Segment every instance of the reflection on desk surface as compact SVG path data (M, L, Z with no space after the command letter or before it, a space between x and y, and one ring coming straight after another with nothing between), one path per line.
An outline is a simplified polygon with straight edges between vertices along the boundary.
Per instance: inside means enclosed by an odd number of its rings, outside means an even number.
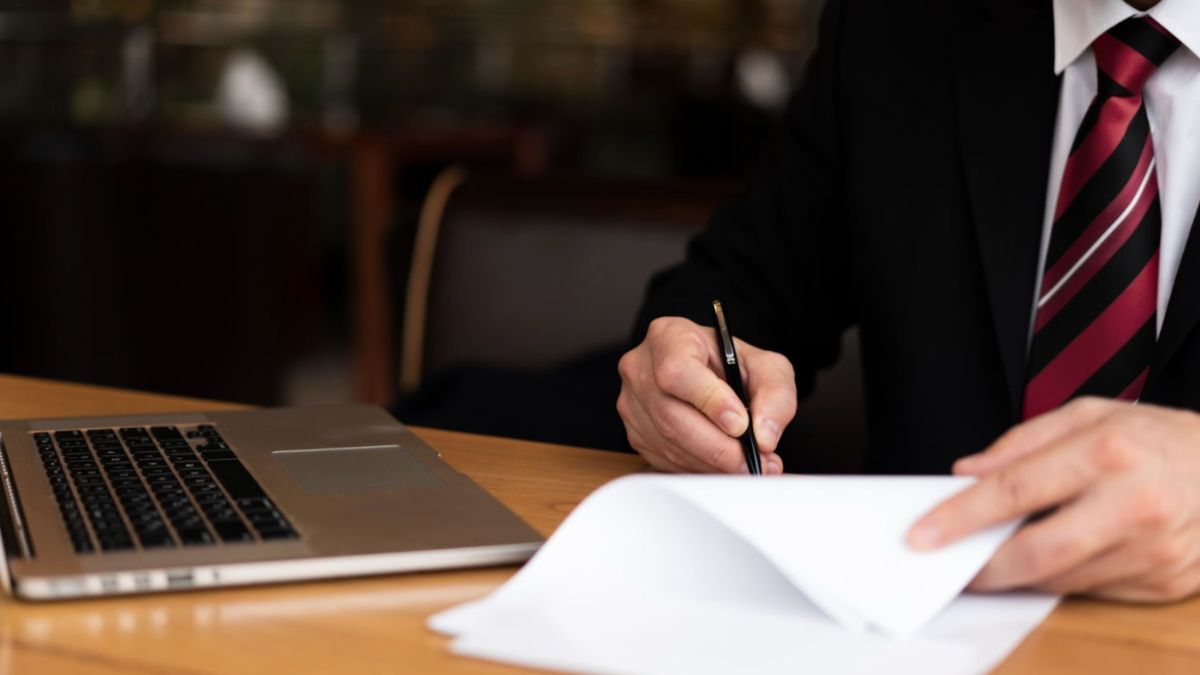
M96 637L114 637L118 635L156 634L171 631L219 631L252 622L270 622L274 620L332 618L378 613L401 613L422 616L447 605L477 599L494 589L503 571L492 570L481 573L485 578L470 578L470 573L458 574L416 575L411 577L305 584L267 588L206 591L112 599L57 603L8 603L0 607L0 627L12 638L36 641L51 640L63 633Z

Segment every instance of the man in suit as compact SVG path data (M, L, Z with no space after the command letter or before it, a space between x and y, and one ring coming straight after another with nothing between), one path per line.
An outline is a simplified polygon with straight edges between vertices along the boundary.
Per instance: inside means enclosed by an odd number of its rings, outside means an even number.
M997 522L1041 513L1003 546L972 584L978 591L1028 587L1138 601L1174 600L1200 591L1200 415L1200 236L1189 238L1200 202L1200 11L1195 0L830 0L821 24L820 44L788 112L773 159L742 199L719 212L710 228L691 243L686 261L654 281L641 317L642 342L621 360L622 391L617 404L631 443L654 467L671 472L745 472L737 438L753 423L767 473L779 473L778 441L819 369L835 361L840 333L853 324L860 330L872 472L969 474L980 481L924 517L910 533L911 546L929 550ZM721 377L708 303L722 298L738 333L753 420Z

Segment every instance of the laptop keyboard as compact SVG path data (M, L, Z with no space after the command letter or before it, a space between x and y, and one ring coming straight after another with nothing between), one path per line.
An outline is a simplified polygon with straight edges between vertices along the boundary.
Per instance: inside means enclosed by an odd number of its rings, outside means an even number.
M108 552L249 543L298 537L296 531L233 452L213 425L167 426L66 430L32 434L73 546L78 553Z

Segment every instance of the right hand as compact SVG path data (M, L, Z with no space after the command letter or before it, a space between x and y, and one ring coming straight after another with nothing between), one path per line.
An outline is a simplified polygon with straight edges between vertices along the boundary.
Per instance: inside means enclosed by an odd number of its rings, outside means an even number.
M631 444L654 468L667 472L748 473L738 438L746 431L749 421L746 408L719 374L724 371L713 329L679 317L662 317L651 322L644 342L623 356L618 367L623 385L616 405ZM734 339L754 418L753 423L765 474L781 474L784 467L776 452L782 431L796 414L797 394L793 367L786 357Z

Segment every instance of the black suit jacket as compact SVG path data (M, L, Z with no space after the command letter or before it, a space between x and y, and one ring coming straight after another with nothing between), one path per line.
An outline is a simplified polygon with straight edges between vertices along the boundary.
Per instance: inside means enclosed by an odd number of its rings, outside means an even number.
M654 279L640 318L638 340L652 317L679 314L710 325L710 298L724 298L741 338L791 357L802 396L811 390L815 371L836 361L840 333L852 324L860 327L869 446L868 471L945 473L957 457L981 450L1019 419L1059 83L1053 71L1052 2L1011 0L830 0L821 22L820 45L789 108L773 157L743 198L720 211L709 228L690 244L686 262ZM1143 401L1200 409L1200 241L1193 235L1185 248Z

